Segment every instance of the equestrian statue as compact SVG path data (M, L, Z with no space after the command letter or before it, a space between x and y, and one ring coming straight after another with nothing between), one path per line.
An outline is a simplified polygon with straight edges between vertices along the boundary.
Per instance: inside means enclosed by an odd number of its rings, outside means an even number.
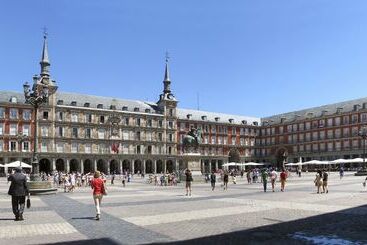
M199 129L195 129L194 127L191 127L190 131L184 136L183 141L183 147L185 153L187 151L191 153L193 148L195 153L196 151L197 153L199 144L201 144L202 140L202 131L199 127Z

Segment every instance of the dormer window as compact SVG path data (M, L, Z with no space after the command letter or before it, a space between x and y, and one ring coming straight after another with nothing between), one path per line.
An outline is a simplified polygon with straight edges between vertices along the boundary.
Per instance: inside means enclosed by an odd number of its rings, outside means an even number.
M71 104L71 106L77 106L77 102L76 101L72 101Z
M137 107L135 107L134 110L134 112L139 112L139 108Z
M84 107L90 107L90 103L86 102L88 103L84 103Z
M281 123L283 123L287 120L286 119L285 117L281 117L280 119Z
M193 114L188 114L186 115L187 119L191 119L192 115Z
M307 112L307 118L312 118L314 114L313 112L309 112L308 114Z
M247 125L247 120L242 120L242 124L245 125Z
M64 101L63 103L63 100L58 100L57 103L57 105L63 105Z
M258 122L254 121L253 124L254 126L258 126Z
M200 118L203 120L207 120L207 115L206 117L205 115Z
M367 102L364 102L362 105L363 110L364 109L367 109Z
M327 110L323 110L322 112L322 116L323 116L327 115L328 111Z
M110 109L112 110L116 110L116 106L114 105L110 105Z
M356 111L358 111L360 106L361 105L357 104L353 106L353 110Z
M98 104L97 107L99 109L103 109L103 104Z
M152 111L149 109L145 109L145 113L150 113Z
M220 117L215 117L215 121L218 122L220 119Z
M229 119L229 122L232 123L234 122L234 119Z
M128 109L128 107L127 106L123 106L122 109L123 111L127 111Z
M10 102L13 103L17 103L17 98L13 96L10 98Z
M343 109L344 108L341 107L337 108L336 114L337 113L338 114L342 113Z

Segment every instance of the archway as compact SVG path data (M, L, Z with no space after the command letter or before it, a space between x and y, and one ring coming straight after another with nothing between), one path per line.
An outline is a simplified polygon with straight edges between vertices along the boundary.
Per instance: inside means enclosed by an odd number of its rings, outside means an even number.
M211 171L217 171L216 166L216 160L212 160L211 163Z
M124 160L123 163L123 172L126 171L130 171L130 162L128 160Z
M142 162L139 160L135 160L134 163L134 172L135 174L139 172L140 173L142 173Z
M222 160L218 160L218 169L222 169L223 167L223 161Z
M43 172L47 174L51 172L51 164L50 160L46 159L41 159L39 162L39 171L42 172Z
M114 159L110 161L110 173L118 173L119 171L118 165L119 165L117 160Z
M204 173L209 173L210 161L208 160L204 160Z
M97 170L105 174L108 172L107 169L107 165L105 161L101 159L100 158L97 162Z
M57 171L61 171L64 172L65 170L65 164L63 159L57 159L56 162L56 169Z
M71 159L69 165L70 163L70 172L78 172L79 170L79 161L75 159Z
M84 173L88 173L92 172L92 161L90 159L86 159L84 162Z
M163 164L162 160L158 160L157 163L157 168L156 173L163 173Z
M172 160L168 160L166 163L166 171L169 173L173 173L174 167L173 161Z
M153 173L153 162L150 160L146 160L146 173Z

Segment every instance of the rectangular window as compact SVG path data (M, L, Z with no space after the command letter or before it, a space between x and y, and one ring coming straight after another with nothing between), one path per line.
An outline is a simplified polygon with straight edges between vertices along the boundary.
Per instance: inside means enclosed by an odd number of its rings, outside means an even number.
M4 147L3 146L4 144L2 140L0 140L0 152L4 151Z
M92 114L87 114L85 115L86 119L87 124L88 123L92 123Z
M105 137L105 129L99 129L98 132L98 138L100 139L104 139Z
M232 137L232 145L236 145L236 137L234 137L236 136Z
M46 126L42 126L41 129L41 135L44 137L48 137L48 128Z
M12 136L16 135L18 130L17 129L17 124L10 124L10 133L9 131L10 135L14 135Z
M344 116L343 119L343 123L344 125L349 124L349 116Z
M141 124L141 119L140 118L136 118L136 126L140 126Z
M0 124L0 135L3 135L4 131L4 125L2 124Z
M349 149L350 147L350 141L349 140L345 140L344 139L343 144L344 149Z
M23 135L28 136L30 135L30 125L23 125L23 133L22 131Z
M71 148L71 152L73 153L77 153L78 151L78 144L76 143L72 143Z
M319 133L319 137L321 140L325 139L325 131L320 131Z
M17 151L17 142L15 141L10 141L10 148L9 146L10 150L11 151L14 152L12 151Z
M123 150L122 148L123 154L128 154L129 152L129 146L125 144L124 146L123 144Z
M0 107L0 119L5 118L5 108Z
M350 133L350 129L348 128L343 128L343 135L344 137L348 137Z
M311 123L310 122L306 122L305 125L306 130L309 130L311 126Z
M72 137L74 138L78 138L78 128L72 128Z
M125 119L125 125L128 126L129 124L129 118L127 116Z
M129 131L127 130L123 130L123 140L129 140Z
M76 113L72 113L71 118L71 122L78 122L78 114Z
M11 108L9 112L10 116L9 114L10 119L17 119L18 117L18 109L12 108Z
M173 142L173 135L171 134L169 134L169 142Z
M299 130L302 131L304 130L304 125L305 124L301 123L297 126L299 126Z
M23 142L23 152L28 152L29 150L29 142Z
M23 120L27 120L27 121L31 119L31 111L29 110L23 110Z
M147 123L147 127L152 127L152 120L150 119L148 119L146 125Z
M335 121L335 126L339 126L341 121L340 118L341 117L337 117L333 120Z
M49 115L48 111L43 111L43 120L48 120L49 116Z
M354 114L353 116L352 114L352 122L353 124L358 123L358 115Z
M57 143L56 147L56 151L59 153L65 152L64 151L64 143Z
M138 132L136 132L135 140L140 140L141 138L141 134L138 130Z
M162 133L158 133L158 137L159 141L162 141L163 139Z
M327 121L327 126L329 127L333 126L333 118L328 118Z
M318 148L318 144L313 144L312 147L313 152L317 152L319 149Z
M325 124L325 120L323 119L321 120L319 120L319 128L323 128Z
M57 120L59 121L63 121L64 115L62 111L59 111L57 114Z
M64 131L63 127L59 127L58 130L58 135L59 137L63 137L64 135Z
M142 146L138 145L136 147L136 152L137 154L141 154L141 147Z
M85 135L86 138L90 139L91 137L91 128L86 128Z
M47 152L47 143L46 142L42 142L41 147L41 152Z
M170 121L168 123L168 128L171 129L173 128L173 123L174 122Z
M361 113L361 121L362 123L366 123L367 121L367 113L363 113L362 115Z
M92 149L90 144L86 144L85 147L85 153L92 153Z
M216 142L215 136L212 136L211 139L211 144L215 144Z
M105 118L102 114L99 118L99 123L102 124L105 122Z
M318 132L317 131L312 133L312 139L315 140L313 141L318 140Z
M329 151L333 151L333 142L328 142L327 145L327 150Z
M327 130L327 137L328 139L332 139L333 137L333 130Z

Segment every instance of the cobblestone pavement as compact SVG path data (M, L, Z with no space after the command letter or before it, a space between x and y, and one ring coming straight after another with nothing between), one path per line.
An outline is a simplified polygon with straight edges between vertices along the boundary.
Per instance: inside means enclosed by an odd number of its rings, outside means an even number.
M14 222L12 213L10 198L7 194L8 184L4 178L0 178L0 244L132 244L156 243L209 244L367 244L366 222L367 216L367 190L362 187L363 177L355 177L349 172L341 181L336 173L331 173L328 194L316 194L313 182L314 174L310 173L299 178L295 176L289 178L285 192L280 192L280 184L276 185L276 192L263 192L261 183L248 185L241 178L236 185L231 184L226 192L217 184L216 191L211 191L210 183L193 183L193 195L189 197L185 196L183 184L176 186L156 186L145 184L142 179L137 177L124 188L118 180L114 186L108 185L109 194L103 198L101 221L94 221L95 212L90 189L84 186L71 193L64 193L61 188L57 195L39 196L32 196L32 208L24 212L25 221Z

